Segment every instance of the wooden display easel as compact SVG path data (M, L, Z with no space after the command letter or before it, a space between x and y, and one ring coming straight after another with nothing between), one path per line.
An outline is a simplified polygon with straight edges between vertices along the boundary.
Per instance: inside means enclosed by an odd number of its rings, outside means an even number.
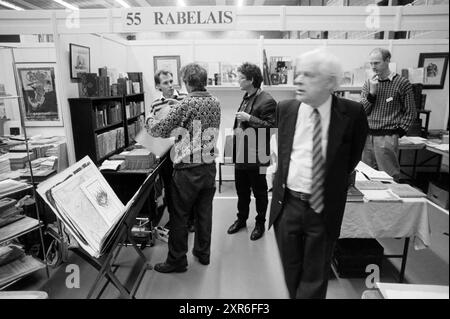
M95 292L104 278L106 281L98 293L95 298L100 298L106 287L111 282L117 288L122 298L134 298L144 275L146 271L153 268L147 259L137 245L133 238L131 231L136 218L144 205L154 185L155 179L166 159L161 159L156 168L147 177L139 191L135 201L125 213L126 215L123 222L116 226L120 228L115 232L114 237L110 242L109 247L106 248L106 252L99 258L95 258L86 253L82 248L77 248L72 250L95 268L99 272L87 296L88 299L92 298ZM130 244L138 254L139 259L143 264L131 289L128 289L125 285L120 282L115 273L120 266L114 264L119 254L122 247L126 243Z

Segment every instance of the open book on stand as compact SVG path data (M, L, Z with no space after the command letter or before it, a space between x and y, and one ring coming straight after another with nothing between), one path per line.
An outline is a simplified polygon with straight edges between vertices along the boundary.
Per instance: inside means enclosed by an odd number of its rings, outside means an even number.
M96 258L100 257L105 251L124 218L129 208L135 200L140 190L136 192L135 196L124 206L90 158L86 156L62 172L50 178L39 185L37 191L56 215L70 231L80 246L90 255Z

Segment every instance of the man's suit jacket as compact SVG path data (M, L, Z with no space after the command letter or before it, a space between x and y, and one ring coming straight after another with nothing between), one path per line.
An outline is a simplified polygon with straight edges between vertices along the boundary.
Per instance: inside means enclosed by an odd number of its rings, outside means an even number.
M356 102L332 96L332 100L326 157L326 166L324 192L324 207L323 214L328 234L335 238L339 238L346 200L349 175L360 160L368 131L367 117L361 104ZM287 100L279 103L276 115L278 131L278 165L274 180L269 227L274 223L281 213L284 204L287 178L298 113L300 102L296 100Z
M233 127L235 131L233 142L233 162L236 163L236 159L244 159L244 164L240 167L257 167L261 165L270 165L270 128L275 128L275 115L277 103L270 94L264 91L261 91L253 97L250 97L247 105L243 111L251 115L250 120L242 123L241 129L245 132L247 130L254 130L255 136L254 143L245 142L244 146L239 143L244 143L244 139L240 139L243 135L236 131L238 127L238 122L236 118ZM265 149L259 150L259 146L265 146ZM257 152L259 152L264 156L259 157ZM265 143L261 140L261 139L265 139Z

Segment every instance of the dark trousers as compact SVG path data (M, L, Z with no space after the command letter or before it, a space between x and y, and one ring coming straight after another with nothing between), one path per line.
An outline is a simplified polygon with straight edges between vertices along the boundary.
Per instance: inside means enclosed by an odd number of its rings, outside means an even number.
M324 299L326 296L332 254L335 242L335 239L331 239L327 234L323 219L323 215L315 213L309 206L309 203L294 197L287 192L284 208L274 225L275 234L284 271L286 284L289 292L290 298L307 299L317 298Z
M168 212L169 214L169 221L166 225L167 228L170 228L170 219L173 214L174 209L173 206L172 192L171 188L173 171L173 163L169 155L161 169L161 173L160 174L163 180L164 186L164 194ZM189 216L189 224L194 224L194 211Z
M268 202L268 191L266 178L265 174L260 174L259 168L253 169L241 169L235 168L235 185L238 197L238 202L237 206L238 212L237 216L240 221L247 221L249 214L249 207L251 200L251 192L252 190L256 201L256 212L257 210L256 222L259 223L264 224Z
M216 168L215 164L206 164L192 168L178 169L174 169L172 177L172 182L171 187L174 212L170 217L170 228L168 244L169 252L166 262L173 265L180 266L187 266L187 260L186 254L188 250L188 229L187 225L189 216L194 208L196 233L195 231L194 250L198 256L210 257L210 252L212 221L212 203L216 189L215 184Z

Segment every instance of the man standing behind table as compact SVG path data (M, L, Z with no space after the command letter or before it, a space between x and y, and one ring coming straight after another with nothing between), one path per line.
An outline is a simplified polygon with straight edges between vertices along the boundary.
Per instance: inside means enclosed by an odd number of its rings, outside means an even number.
M376 74L364 83L361 96L361 101L367 114L369 126L369 134L367 138L362 158L363 162L376 169L384 171L391 176L398 182L400 178L400 165L398 159L398 139L406 134L416 117L414 98L412 87L409 81L398 74L389 70L389 63L391 58L391 54L388 50L381 48L376 48L370 53L369 58L371 68Z
M170 107L182 101L187 94L180 92L174 88L173 74L167 70L157 70L154 76L155 86L157 90L161 93L160 97L154 100L151 105L151 111L157 119L161 119L167 114L170 109ZM161 176L163 180L165 188L165 196L169 217L173 211L173 204L170 190L171 184L171 178L173 170L173 163L169 156L161 170ZM188 225L189 231L192 232L195 230L194 223L194 215L193 211L189 218ZM166 224L165 228L170 228L170 221Z
M190 63L181 69L182 79L186 85L188 95L179 103L173 106L165 117L159 120L153 116L149 117L147 129L152 136L166 138L172 136L176 138L173 155L174 170L172 175L171 188L173 204L173 213L170 217L170 231L168 243L169 252L165 262L156 264L154 269L160 273L183 272L187 270L188 233L187 224L189 216L194 206L196 228L193 253L201 264L206 265L210 264L210 253L212 222L212 203L216 187L215 183L216 167L214 159L217 153L216 146L221 114L219 100L206 91L207 71L199 65L194 63Z
M270 165L270 128L274 128L276 102L269 93L261 90L262 74L258 66L250 63L244 63L238 69L238 78L241 90L246 92L238 110L234 124L234 143L235 185L238 197L238 207L237 219L228 229L228 234L233 234L246 226L246 221L249 216L249 207L252 190L256 201L256 209L257 213L255 226L250 236L250 240L257 240L263 236L265 229L265 219L268 202L268 188L264 169Z
M349 175L360 160L368 129L367 120L362 104L334 96L333 92L339 86L342 75L342 68L338 59L326 51L315 50L303 54L297 59L294 82L297 87L297 99L281 101L277 107L278 147L277 171L274 178L269 227L273 224L290 298L325 298L326 294L332 254L335 243L339 236L346 202Z

